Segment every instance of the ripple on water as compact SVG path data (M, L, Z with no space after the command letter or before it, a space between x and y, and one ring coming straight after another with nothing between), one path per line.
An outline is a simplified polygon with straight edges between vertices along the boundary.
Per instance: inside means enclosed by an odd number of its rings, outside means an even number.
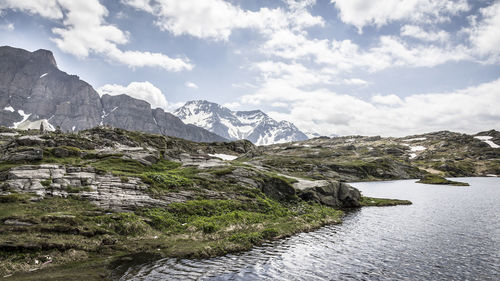
M500 178L465 178L459 180L468 182L472 185L466 188L416 184L412 181L353 183L367 196L409 199L415 204L407 206L367 208L346 213L343 224L324 227L314 232L300 234L284 240L272 242L244 253L203 260L190 260L162 259L127 271L121 280L385 280L500 280L500 203Z

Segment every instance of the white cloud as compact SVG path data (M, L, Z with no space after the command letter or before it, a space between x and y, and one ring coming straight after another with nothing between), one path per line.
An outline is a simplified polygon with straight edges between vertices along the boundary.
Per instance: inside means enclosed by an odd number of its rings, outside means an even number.
M244 82L242 83L232 83L231 86L235 88L256 88L259 87L253 84L248 82Z
M271 9L267 8L261 8L257 11L245 10L227 1L221 0L206 0L202 1L192 0L154 0L150 1L140 0L122 0L123 3L152 14L156 17L156 24L160 29L168 31L177 36L182 35L189 35L200 38L208 38L216 40L227 40L234 29L240 29L244 28L257 30L265 34L271 33L278 29L288 28L301 29L305 27L324 24L323 18L317 16L313 16L306 10L309 6L314 4L316 0L299 1L287 0L288 10L286 11L280 8Z
M12 31L16 28L15 27L13 23L6 23L8 24L4 24L0 25L0 30Z
M4 0L0 4L0 9L11 9L18 10L34 14L38 14L43 17L56 20L62 24L62 27L57 27L52 29L53 34L57 36L50 38L61 50L81 58L85 58L91 53L100 54L112 61L124 64L130 67L142 67L146 66L163 68L169 71L179 71L192 69L193 65L189 63L189 60L182 58L171 58L165 54L157 53L134 51L123 51L117 46L127 44L129 40L129 34L123 31L117 27L106 22L105 18L108 16L108 10L97 0L76 1L70 0L34 0L30 1Z
M238 102L233 102L229 103L225 103L221 106L228 108L232 110L238 110L236 109L240 108L241 104Z
M170 106L165 97L159 89L149 82L145 81L146 82L133 82L126 86L119 85L115 84L107 84L97 89L100 96L107 94L112 96L117 95L125 94L134 98L144 100L151 104L152 108L161 108L165 110L170 109Z
M497 1L490 6L480 9L481 18L478 22L477 17L471 17L471 28L464 30L469 33L471 43L475 47L477 52L481 55L494 55L498 58L500 51L500 2Z
M362 86L363 85L367 85L368 83L368 82L362 79L356 78L351 78L349 79L345 79L343 80L344 84L351 85L358 85Z
M198 86L198 85L192 82L189 82L189 81L185 83L185 86L189 88L196 89L200 88Z
M261 89L250 95L242 96L241 103L246 104L258 105L286 102L289 106L289 110L284 112L269 112L270 116L277 119L291 121L300 128L307 131L313 130L325 135L333 133L344 134L379 135L399 136L441 130L452 130L470 133L488 129L497 128L500 121L500 112L497 107L500 102L500 79L491 82L464 89L446 93L434 93L413 95L403 99L393 95L374 97L371 103L356 97L336 93L326 89L304 90L291 86L285 81L271 80L266 82Z
M394 21L407 21L417 23L444 22L449 20L451 16L470 10L467 0L379 0L331 0L339 11L339 16L343 22L357 27L360 34L364 26L373 25L379 27Z
M436 32L423 30L421 27L414 25L406 25L401 28L401 35L404 36L416 38L425 41L433 42L431 41L445 42L450 39L450 35L448 32L441 30Z
M403 102L399 96L392 94L390 95L376 95L371 98L371 101L376 104L387 105L391 106L394 105L398 105L403 104Z
M25 12L28 12L32 14L38 14L43 17L51 19L63 19L63 13L58 4L58 0L32 0L28 1L14 0L2 0L0 3L0 11L6 9L12 9Z
M392 67L431 67L451 61L457 61L470 59L469 49L462 45L452 46L439 46L418 44L410 45L398 37L392 36L380 36L373 46L364 49L350 40L346 39L341 41L324 39L320 40L316 39L308 39L305 34L295 33L289 30L283 30L276 33L272 38L262 45L260 52L269 56L271 55L279 59L312 61L317 64L327 66L332 74L352 71L357 68L361 68L372 72L378 71Z

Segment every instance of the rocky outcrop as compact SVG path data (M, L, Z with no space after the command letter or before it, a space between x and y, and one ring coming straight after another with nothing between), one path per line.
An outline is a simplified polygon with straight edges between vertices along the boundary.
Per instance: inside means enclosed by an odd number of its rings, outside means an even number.
M167 203L161 200L155 199L145 192L149 187L138 178L128 177L126 183L119 177L110 174L100 175L91 167L67 167L63 165L47 164L41 165L27 165L15 167L6 172L4 172L2 176L4 180L2 188L3 192L7 192L30 193L35 194L42 198L48 196L64 197L75 196L89 200L98 206L103 208L117 211L130 210L140 207L151 206L161 206Z
M361 197L359 190L345 183L341 182L329 181L327 184L310 187L302 189L298 194L303 200L309 201L313 201L329 206L337 208L341 208L360 207L359 201Z
M226 141L221 137L204 129L191 125L187 125L175 116L160 109L152 109L149 103L125 95L115 96L105 95L101 98L91 85L81 80L75 75L70 75L58 69L52 53L47 50L40 50L32 52L3 45L0 49L0 126L23 128L39 128L41 122L53 131L58 126L64 131L77 131L101 125L106 125L131 130L162 134L201 142Z

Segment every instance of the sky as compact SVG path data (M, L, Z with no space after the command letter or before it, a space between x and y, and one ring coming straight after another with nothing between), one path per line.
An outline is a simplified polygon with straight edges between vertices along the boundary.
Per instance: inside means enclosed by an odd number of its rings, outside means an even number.
M221 104L235 110L261 109L275 119L291 121L304 132L315 132L320 134L401 136L443 130L471 133L492 129L500 130L500 1L482 0L173 0L0 0L0 44L34 51L41 48L53 51L60 69L88 82L101 94L126 94L146 100L154 106L171 112L188 100L204 99Z

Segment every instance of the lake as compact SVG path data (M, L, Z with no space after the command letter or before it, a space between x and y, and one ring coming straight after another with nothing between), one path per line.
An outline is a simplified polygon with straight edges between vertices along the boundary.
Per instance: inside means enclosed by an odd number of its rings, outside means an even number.
M165 259L130 268L121 280L399 280L500 280L500 178L457 178L456 180L468 182L471 187L442 186L418 184L413 180L353 183L366 196L412 200L413 205L389 207L369 207L347 212L343 224L324 227L314 232L299 234L283 240L271 242L244 253L203 260L187 260Z

